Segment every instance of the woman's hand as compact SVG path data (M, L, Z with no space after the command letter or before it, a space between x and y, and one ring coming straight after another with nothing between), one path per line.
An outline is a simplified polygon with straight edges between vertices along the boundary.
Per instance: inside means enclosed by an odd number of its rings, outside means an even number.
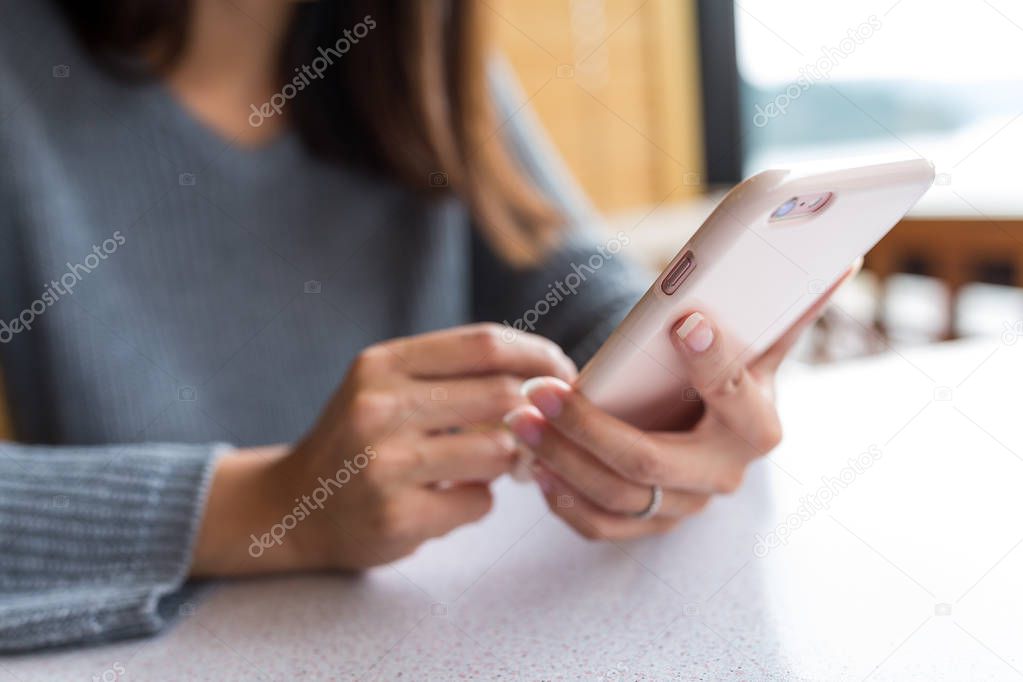
M587 539L621 539L669 531L684 517L702 509L714 494L736 491L750 462L773 449L781 440L781 427L774 403L774 377L777 369L804 329L818 317L837 284L797 324L750 366L734 361L742 350L710 320L695 311L676 325L673 340L684 360L691 381L703 403L703 414L691 430L682 432L644 432L601 411L559 378L532 378L522 388L531 405L514 409L505 419L512 432L535 456L533 470L551 509ZM654 485L663 489L659 510L649 518L638 518L652 503Z
M217 469L193 564L193 576L326 568L356 569L390 561L412 552L421 542L483 517L492 504L488 483L513 468L516 443L499 421L506 412L525 403L519 392L523 379L540 374L571 382L577 373L572 363L553 342L531 334L503 335L500 325L473 325L386 342L366 349L351 366L345 380L310 433L293 448L272 448L225 457Z

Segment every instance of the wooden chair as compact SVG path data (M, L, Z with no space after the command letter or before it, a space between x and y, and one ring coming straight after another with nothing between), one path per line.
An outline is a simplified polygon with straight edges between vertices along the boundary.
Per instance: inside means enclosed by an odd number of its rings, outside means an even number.
M879 279L881 302L884 298L886 280L892 275L902 272L924 274L937 278L947 286L950 294L943 337L950 340L959 336L956 326L959 293L963 286L972 282L985 282L1023 287L1023 219L1008 219L928 218L908 218L899 223L865 258L865 267L874 273ZM880 305L876 323L884 331L884 311Z

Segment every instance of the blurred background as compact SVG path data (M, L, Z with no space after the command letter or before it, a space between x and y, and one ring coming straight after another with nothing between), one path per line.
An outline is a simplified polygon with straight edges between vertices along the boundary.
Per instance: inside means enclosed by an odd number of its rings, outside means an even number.
M606 218L608 231L627 230L635 241L629 252L653 271L659 270L698 226L728 188L759 169L801 161L883 153L924 156L936 164L937 182L919 204L867 257L864 271L838 298L800 351L804 361L824 362L942 340L981 335L998 336L1009 345L1023 336L1023 209L1018 157L1023 141L1023 4L1012 0L740 0L482 0L496 39L522 85L522 103L535 111L575 177ZM8 431L0 395L0 435Z
M658 270L700 223L727 188L759 170L805 160L887 153L926 157L936 165L936 184L909 215L868 255L864 272L843 292L806 345L803 358L818 362L872 353L889 348L978 335L998 335L1011 344L1023 333L1023 212L1016 168L1023 132L1023 8L1010 0L867 0L854 3L831 0L563 0L488 0L498 40L522 81L523 99L536 111L568 165L614 231L624 228L636 238L632 255Z

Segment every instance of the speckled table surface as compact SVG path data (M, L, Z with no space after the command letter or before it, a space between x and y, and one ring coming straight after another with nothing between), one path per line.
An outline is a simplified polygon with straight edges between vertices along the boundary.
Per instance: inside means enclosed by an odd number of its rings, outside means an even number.
M788 374L781 394L787 440L768 459L757 464L740 493L718 501L671 536L615 545L582 541L546 511L533 488L509 482L499 483L497 508L487 520L424 547L416 556L359 578L295 577L220 585L186 608L178 623L159 637L100 647L0 659L0 677L15 680L443 680L892 679L1013 679L1023 675L1023 431L1019 428L1023 344L1010 335Z

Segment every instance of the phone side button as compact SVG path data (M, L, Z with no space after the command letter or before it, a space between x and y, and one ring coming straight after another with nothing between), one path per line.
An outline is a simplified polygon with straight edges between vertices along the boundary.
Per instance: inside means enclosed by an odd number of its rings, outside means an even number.
M691 273L695 268L695 262L692 251L687 251L682 257L678 259L663 278L661 282L661 289L664 294L669 295L673 294L686 280Z

